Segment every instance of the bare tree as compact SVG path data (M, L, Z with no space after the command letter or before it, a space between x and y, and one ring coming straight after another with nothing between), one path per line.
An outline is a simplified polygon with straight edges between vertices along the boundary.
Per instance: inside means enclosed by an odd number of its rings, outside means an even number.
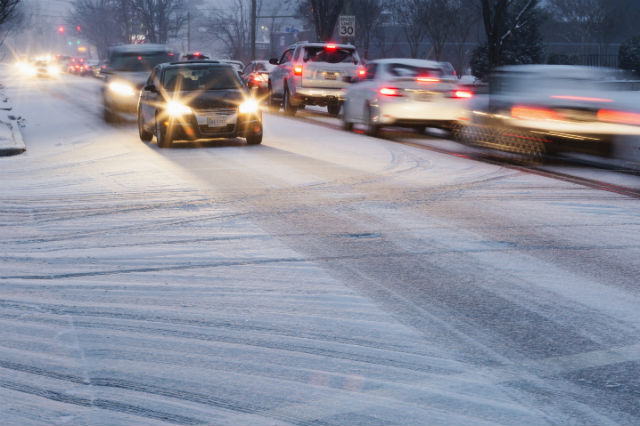
M441 60L445 43L451 39L456 29L456 24L460 18L459 14L461 6L459 0L427 0L423 2L423 15L425 30L430 42L436 60Z
M73 28L77 27L81 28L83 38L92 43L96 48L100 57L105 57L110 46L119 43L128 42L128 35L122 22L121 0L75 0L72 4L72 8L71 13L68 19L69 26Z
M356 18L356 43L362 50L364 58L368 58L371 38L374 31L381 19L381 14L383 10L383 5L381 0L356 0L353 13ZM355 4L352 0L352 6Z
M213 35L214 39L220 41L224 46L227 54L232 58L246 61L250 56L250 0L233 0L231 7L227 9L218 9L209 17L209 21L206 26Z
M316 34L318 41L328 41L332 39L335 27L339 16L343 9L345 0L300 0L298 4L297 13L302 19L313 24Z
M420 46L426 35L426 27L424 23L425 19L425 11L428 0L400 0L396 9L399 22L402 26L405 37L409 46L410 54L412 58L417 58L419 55Z
M3 44L7 36L19 30L24 22L25 15L24 14L22 8L21 0L0 0L0 46Z
M506 40L512 35L514 31L518 30L526 24L530 14L538 6L538 0L479 0L482 8L482 14L485 32L488 44L488 66L490 70L499 64L502 50Z
M131 10L141 27L141 31L145 36L147 41L153 43L166 43L170 36L177 34L186 21L186 15L183 0L130 0Z

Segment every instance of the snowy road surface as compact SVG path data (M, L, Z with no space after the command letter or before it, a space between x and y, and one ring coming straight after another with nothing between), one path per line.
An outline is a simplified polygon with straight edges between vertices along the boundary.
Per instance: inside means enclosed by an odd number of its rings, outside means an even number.
M140 142L134 121L109 126L102 122L97 80L64 76L60 81L4 82L19 115L25 117L26 154L0 159L0 420L7 425L252 424L538 424L640 424L640 200L481 162L337 130L301 119L265 114L265 138L262 146L248 146L242 141L179 145L168 151Z

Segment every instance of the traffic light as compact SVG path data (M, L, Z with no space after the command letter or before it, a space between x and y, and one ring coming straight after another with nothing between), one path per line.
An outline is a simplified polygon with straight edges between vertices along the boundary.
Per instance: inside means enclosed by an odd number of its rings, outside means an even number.
M76 28L77 32L81 32L82 29L80 25L76 26Z
M62 25L61 24L58 28L58 33L60 34L64 34L65 32L65 27Z

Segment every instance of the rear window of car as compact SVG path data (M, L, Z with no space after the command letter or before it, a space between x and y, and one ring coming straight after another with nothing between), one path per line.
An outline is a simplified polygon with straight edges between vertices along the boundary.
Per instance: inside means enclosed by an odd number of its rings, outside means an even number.
M328 49L324 47L313 47L309 46L304 48L303 62L316 62L339 63L358 63L358 59L354 49L344 48Z
M387 69L389 73L393 76L398 77L409 77L428 76L439 77L443 74L442 70L438 68L424 67L415 66L407 64L393 63L388 65Z
M162 80L163 86L167 91L186 91L209 90L214 90L237 89L243 86L232 66L226 65L219 66L183 66L166 69Z
M127 52L125 53L115 53L111 55L110 62L110 66L113 70L117 71L132 72L150 70L156 65L175 60L173 56L168 52Z

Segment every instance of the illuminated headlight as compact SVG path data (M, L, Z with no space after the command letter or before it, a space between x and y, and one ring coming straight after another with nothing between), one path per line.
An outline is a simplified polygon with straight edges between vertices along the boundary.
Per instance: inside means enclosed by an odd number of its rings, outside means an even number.
M239 112L243 114L248 114L257 112L259 107L258 102L250 99L240 104L239 108Z
M170 101L167 105L166 111L168 115L173 116L180 116L192 113L191 108L179 102L175 101Z
M49 66L48 66L47 70L50 75L57 75L60 73L60 69L56 66L55 65L51 65Z
M129 84L121 82L115 81L110 83L109 83L108 87L110 91L118 95L125 97L129 97L135 95L135 89Z

